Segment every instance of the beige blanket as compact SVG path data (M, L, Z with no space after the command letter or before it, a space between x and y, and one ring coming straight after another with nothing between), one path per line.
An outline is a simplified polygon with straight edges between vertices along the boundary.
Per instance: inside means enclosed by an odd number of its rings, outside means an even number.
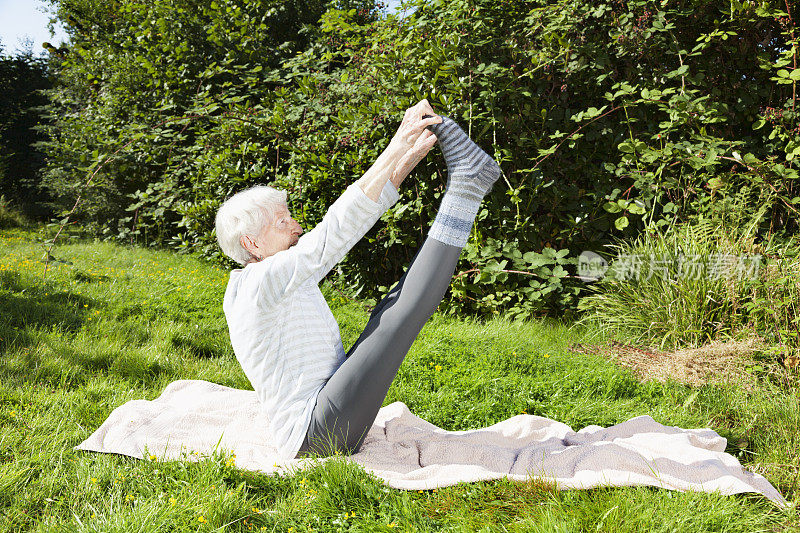
M504 478L523 481L532 477L553 482L561 489L586 489L592 487L646 485L682 491L719 492L726 495L749 492L759 492L783 508L788 503L763 476L744 470L736 458L724 452L727 440L710 429L685 429L661 425L648 416L640 416L610 427L590 426L576 432L563 423L533 415L518 415L485 428L462 431L446 431L413 415L402 401L382 407L359 452L348 458L396 489L430 489L466 482ZM266 431L267 423L255 393L197 380L181 380L170 383L155 401L132 400L114 410L105 422L75 449L123 454L141 459L145 453L164 459L196 459L221 449L233 452L237 467L266 472L294 473L314 460L309 459L280 461Z

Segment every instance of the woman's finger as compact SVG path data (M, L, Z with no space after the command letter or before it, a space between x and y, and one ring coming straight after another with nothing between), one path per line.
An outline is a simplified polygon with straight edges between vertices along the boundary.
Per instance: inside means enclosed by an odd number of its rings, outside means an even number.
M412 147L419 143L420 139L426 138L433 133L430 130L422 129L423 130L413 131L406 137L408 144Z
M420 157L424 157L431 149L438 139L432 132L426 132L421 135L417 140L413 149L418 153Z
M417 126L422 126L420 127L425 128L430 125L438 124L442 123L443 119L439 116L438 115L434 115L434 116L430 118L424 119L417 124Z
M442 121L441 117L436 116L431 118L421 120L416 122L409 126L409 138L415 140L422 133L427 131L431 132L425 128L432 125L441 123Z
M436 115L436 114L429 102L426 100L422 100L420 103L420 108L423 114L429 114Z

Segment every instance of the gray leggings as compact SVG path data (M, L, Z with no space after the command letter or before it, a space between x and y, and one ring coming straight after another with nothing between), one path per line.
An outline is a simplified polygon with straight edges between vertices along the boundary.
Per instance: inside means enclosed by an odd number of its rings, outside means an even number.
M338 451L348 455L358 451L382 404L390 386L403 360L423 326L439 305L449 285L462 249L428 237L400 280L373 310L365 329L347 354L347 358L329 379L319 393L308 430L297 457L309 452L325 457Z

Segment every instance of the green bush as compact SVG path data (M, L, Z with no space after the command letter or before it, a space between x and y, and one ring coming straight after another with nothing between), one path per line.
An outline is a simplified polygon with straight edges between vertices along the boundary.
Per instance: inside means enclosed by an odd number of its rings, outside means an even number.
M780 2L733 2L721 10L718 1L698 0L667 4L646 0L588 3L576 1L415 1L410 16L377 18L374 6L320 5L306 11L303 27L274 39L274 30L290 23L289 3L251 3L240 0L209 0L173 9L173 2L60 0L62 18L83 5L83 30L73 26L74 43L60 74L62 85L52 93L58 116L46 185L68 208L82 189L81 221L109 237L167 246L223 261L213 233L213 216L225 197L251 184L269 183L290 191L290 208L306 228L313 227L344 188L368 168L388 142L405 109L426 97L438 112L451 116L500 163L505 175L484 204L443 307L446 311L522 317L574 312L586 286L570 272L581 250L596 250L616 238L633 238L646 227L661 228L715 211L715 204L743 187L750 191L743 215L766 211L753 236L760 242L772 227L788 235L797 231L795 196L797 141L796 84L800 71L791 69L796 46ZM377 298L398 278L425 236L446 182L443 157L435 149L405 184L400 201L337 268L341 284L360 297Z
M38 145L45 137L39 126L45 117L43 108L48 100L42 91L53 86L47 59L40 57L35 57L30 51L6 56L0 43L0 191L23 212L30 216L41 219L48 215L47 197L38 187L40 171L44 164L44 156Z
M25 217L17 210L10 206L10 202L6 199L4 195L0 195L0 229L5 229L24 226L27 224Z

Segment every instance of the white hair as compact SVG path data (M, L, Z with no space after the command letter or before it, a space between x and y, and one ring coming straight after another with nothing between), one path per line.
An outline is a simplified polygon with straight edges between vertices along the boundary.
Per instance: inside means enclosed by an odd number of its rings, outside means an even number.
M264 226L272 221L279 207L287 207L287 192L268 186L255 186L237 193L225 201L218 210L215 222L217 240L223 252L239 264L244 265L253 260L252 254L241 245L241 238L246 235L257 236Z

